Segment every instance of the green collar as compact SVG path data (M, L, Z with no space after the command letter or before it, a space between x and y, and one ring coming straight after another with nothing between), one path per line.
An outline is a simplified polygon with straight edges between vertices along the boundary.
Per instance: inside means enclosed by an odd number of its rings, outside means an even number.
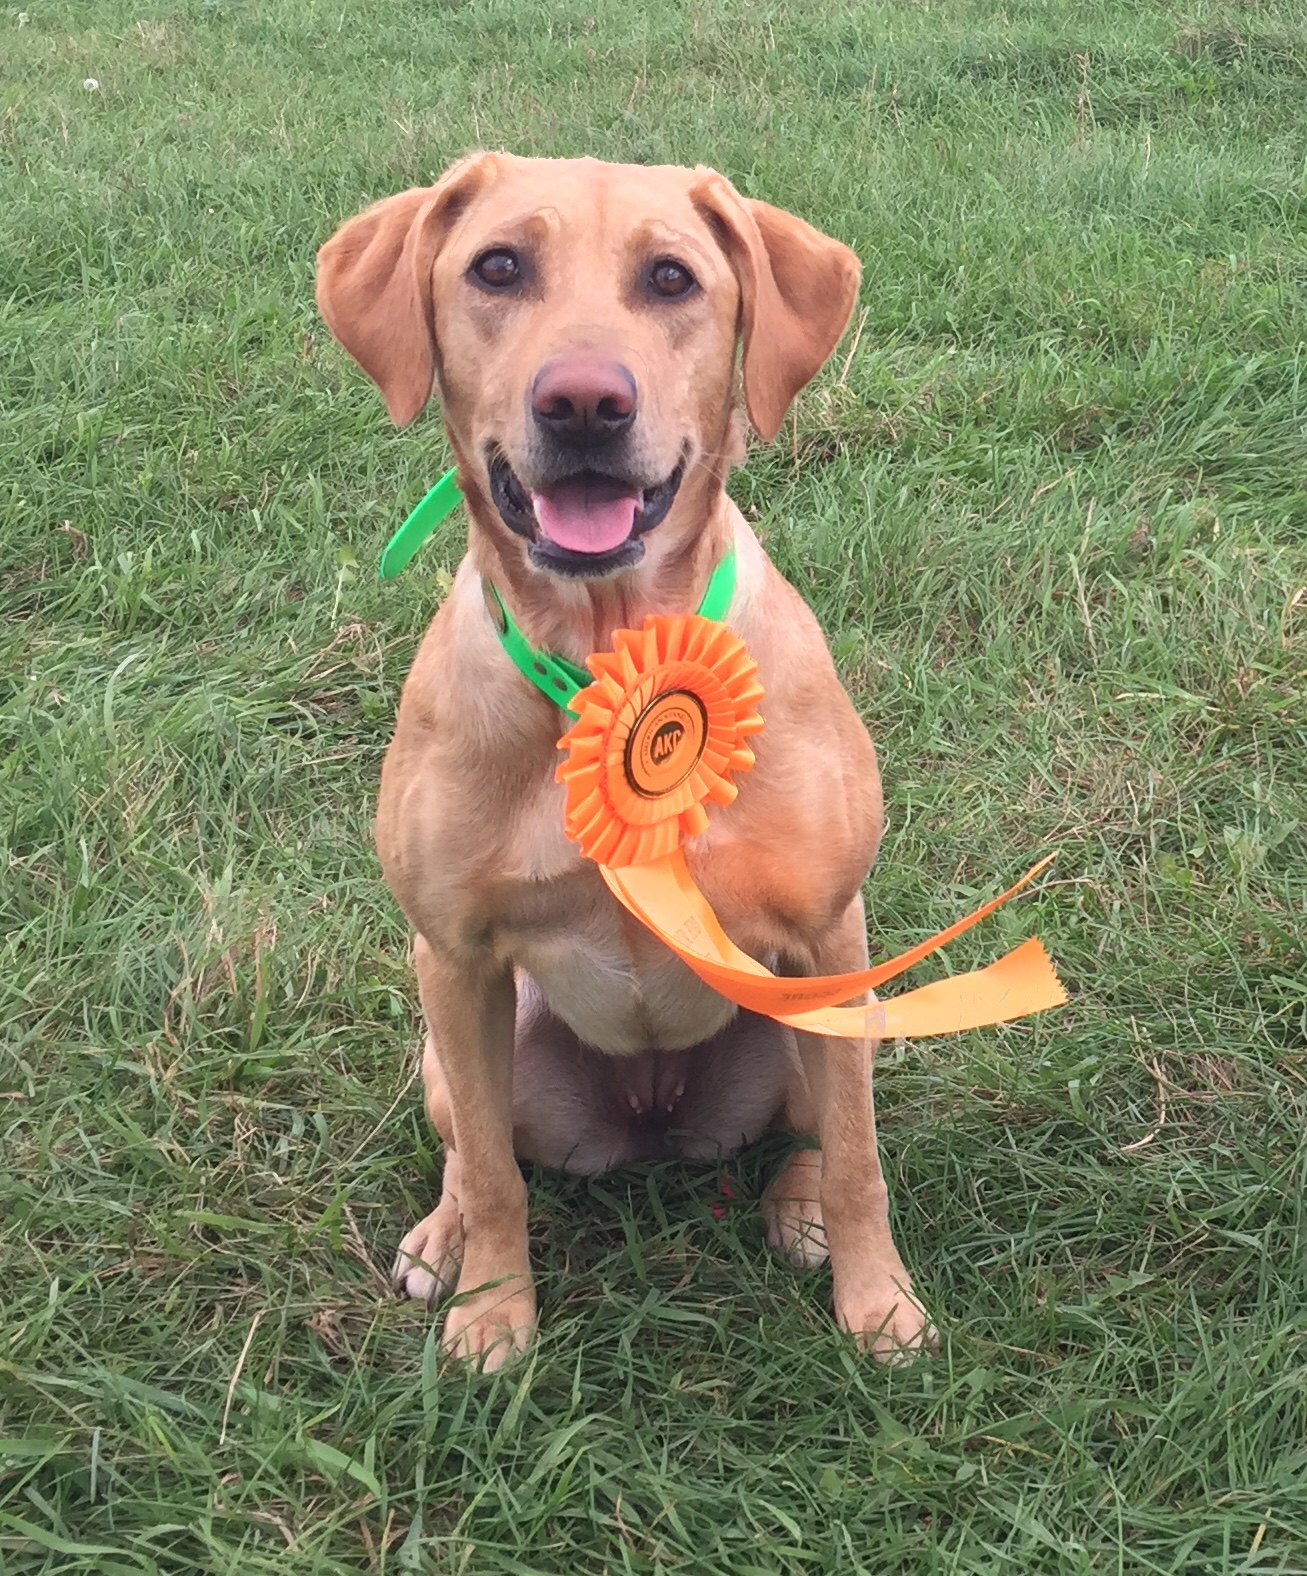
M526 678L560 708L576 714L573 702L578 692L593 682L591 672L565 658L533 647L514 620L496 587L484 576L482 582L486 606L505 652ZM715 620L723 619L729 610L735 592L737 559L736 551L733 546L713 570L697 611L698 616Z
M453 467L443 474L412 511L387 544L379 560L378 572L381 579L392 579L399 575L433 531L464 499L457 482L457 467Z
M534 649L512 617L497 589L487 579L482 582L487 608L506 653L527 679L560 708L571 711L575 695L593 681L588 670L556 655ZM433 530L462 502L463 495L457 484L457 467L449 469L426 494L387 544L379 562L379 577L390 580L400 574ZM732 547L713 571L697 612L702 618L724 620L732 602L736 581L736 550Z

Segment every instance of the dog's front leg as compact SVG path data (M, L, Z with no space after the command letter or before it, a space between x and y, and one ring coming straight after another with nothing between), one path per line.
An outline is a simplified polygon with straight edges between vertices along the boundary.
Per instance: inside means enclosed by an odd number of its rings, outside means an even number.
M818 1261L822 1235L831 1261L835 1315L839 1324L883 1362L934 1344L935 1335L912 1291L912 1283L894 1243L888 1216L888 1191L878 1157L872 1087L876 1044L802 1034L796 1035L807 1088L791 1101L793 1125L816 1131L821 1156L799 1150L769 1190L766 1205L771 1243L798 1264ZM834 931L813 953L811 972L822 975L849 972L868 966L863 902L857 898Z
M461 1230L461 1265L455 1302L446 1318L443 1335L446 1348L491 1371L527 1346L535 1327L536 1299L528 1258L526 1187L513 1152L512 1097L515 995L512 969L495 961L449 957L419 937L414 951L420 995L429 1033L424 1065L428 1111L446 1146L445 1195L436 1211L410 1233L400 1251L410 1251L426 1225L432 1224L429 1240L448 1239L451 1228ZM457 1257L458 1243L441 1240L443 1257Z

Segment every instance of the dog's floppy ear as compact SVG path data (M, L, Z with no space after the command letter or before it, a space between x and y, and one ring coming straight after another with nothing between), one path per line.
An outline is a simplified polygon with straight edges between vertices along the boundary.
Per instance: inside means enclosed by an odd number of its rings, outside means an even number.
M452 167L434 186L408 190L378 202L342 226L317 254L317 300L322 316L335 337L381 389L392 420L405 426L422 410L431 394L436 363L431 274L441 243L464 208L494 175L495 156L477 153Z
M749 419L760 437L768 441L776 435L793 398L827 360L848 323L857 295L861 266L853 251L792 215L760 201L743 198L724 176L701 167L689 196L713 230L736 275L740 287L744 393Z

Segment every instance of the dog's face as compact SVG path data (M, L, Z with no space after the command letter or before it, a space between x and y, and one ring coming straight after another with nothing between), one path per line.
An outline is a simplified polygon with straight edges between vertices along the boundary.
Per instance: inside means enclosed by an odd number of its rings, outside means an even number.
M525 541L532 563L546 572L595 575L628 567L645 555L645 536L665 521L687 472L720 453L729 436L738 288L724 255L689 198L683 171L634 170L587 161L541 166L506 160L492 183L469 206L435 261L432 277L439 378L449 426L461 453L483 468L501 522Z
M848 320L859 272L854 254L787 213L745 200L712 171L611 165L592 160L536 161L483 153L457 166L436 186L387 199L346 225L319 254L319 301L330 328L379 385L397 422L417 415L437 378L464 488L485 506L473 513L541 573L574 578L614 574L640 564L650 544L692 528L703 509L677 506L682 497L720 486L738 443L734 434L736 344L744 340L743 383L750 419L765 438L774 435L793 396L826 359Z

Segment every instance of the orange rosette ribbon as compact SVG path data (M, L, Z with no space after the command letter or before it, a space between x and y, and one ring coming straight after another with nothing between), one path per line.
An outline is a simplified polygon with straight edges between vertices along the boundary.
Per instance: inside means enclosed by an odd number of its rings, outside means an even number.
M645 865L675 853L684 839L707 830L706 802L727 806L739 793L730 775L751 769L755 757L745 741L764 726L756 707L763 694L755 663L740 638L726 625L695 615L648 617L642 631L617 630L612 651L592 655L587 663L596 682L579 692L573 704L580 718L558 744L569 753L556 775L567 787L565 830L586 856L607 867Z
M763 728L757 667L744 644L727 625L696 615L649 615L640 631L618 630L611 651L592 655L587 664L595 680L571 702L579 719L558 743L566 756L556 774L566 788L566 834L599 866L604 882L623 906L717 992L742 1007L806 1032L857 1040L939 1035L1011 1020L1067 1001L1043 946L1034 937L986 968L946 978L883 1002L841 1007L901 973L986 917L1048 866L1049 858L1032 867L1015 885L968 916L888 962L849 974L808 978L779 978L732 943L690 873L682 851L683 840L707 830L707 804L729 805L739 794L731 775L750 770L756 762L747 740Z

